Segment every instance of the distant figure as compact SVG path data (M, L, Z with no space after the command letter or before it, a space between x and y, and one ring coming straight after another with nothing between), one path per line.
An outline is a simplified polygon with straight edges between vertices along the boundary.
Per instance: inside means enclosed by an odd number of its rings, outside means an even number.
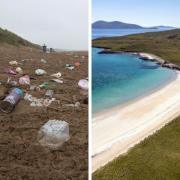
M43 47L43 52L46 53L47 51L47 46L45 44L41 47Z
M50 53L53 53L53 48L50 48Z

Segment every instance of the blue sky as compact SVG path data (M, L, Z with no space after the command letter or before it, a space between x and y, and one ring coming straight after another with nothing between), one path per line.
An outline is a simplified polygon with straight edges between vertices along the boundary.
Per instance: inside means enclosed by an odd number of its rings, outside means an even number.
M91 0L93 1L92 6L92 8L93 22L97 20L101 20L114 21L116 20L129 23L133 23L145 26L166 25L180 27L180 0Z

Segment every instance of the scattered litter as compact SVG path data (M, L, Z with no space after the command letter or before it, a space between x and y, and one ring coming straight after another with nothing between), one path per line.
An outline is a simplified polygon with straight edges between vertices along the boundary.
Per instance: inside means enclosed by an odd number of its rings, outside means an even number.
M74 68L74 66L69 66L71 67L66 67L66 69L73 70Z
M46 64L48 62L44 59L41 59L41 62Z
M69 64L66 64L66 67L71 67L73 65Z
M30 106L35 107L40 107L45 106L45 107L49 106L52 102L56 100L55 98L50 99L38 98L34 97L30 94L26 93L24 97L24 101L25 100L32 102L30 104Z
M48 82L45 82L40 85L38 86L41 88L46 88L44 89L48 88Z
M75 104L66 104L63 106L70 107L74 107L79 108L80 106L80 102L76 102Z
M55 74L50 75L53 77L59 78L63 75L59 72Z
M7 68L6 70L5 68L5 72L8 74L15 75L17 74L16 71L12 70L11 68Z
M18 65L17 61L10 61L9 64L12 65Z
M42 75L46 74L46 71L42 69L37 69L36 71L35 69L35 74L38 75Z
M25 75L19 78L19 84L24 85L30 85L30 79L29 75Z
M57 83L61 83L62 85L63 81L59 79L51 79L51 81L53 81Z
M17 86L18 84L18 82L14 80L11 80L11 77L8 77L7 84L11 85L12 86Z
M47 90L45 94L46 97L48 97L52 98L54 93L54 91L52 90Z
M38 134L38 139L39 143L43 146L48 147L53 150L56 150L60 148L64 142L66 142L70 139L69 132L69 124L67 122L60 120L56 120L56 119L54 120L50 120L41 127Z
M76 62L73 64L77 67L79 67L81 65L80 62Z
M23 71L21 67L17 67L16 70L17 73L22 74L23 74Z
M0 111L5 112L3 113L8 113L12 112L12 111L15 107L16 105L20 100L23 96L24 94L23 90L19 88L13 88L9 95L0 103Z
M79 79L78 85L80 88L86 91L88 91L88 80L86 79L81 79L80 81Z

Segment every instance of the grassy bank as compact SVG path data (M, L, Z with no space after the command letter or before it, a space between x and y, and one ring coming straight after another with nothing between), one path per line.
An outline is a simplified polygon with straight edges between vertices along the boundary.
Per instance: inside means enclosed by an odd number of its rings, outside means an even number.
M92 42L93 47L98 47L109 48L114 51L138 52L144 52L151 53L157 55L166 60L176 64L180 66L180 29L175 29L177 30L172 30L160 32L143 33L143 34L130 35L121 37L117 37L103 38L97 39Z
M0 43L3 44L3 43L19 47L19 46L23 46L36 48L40 48L40 46L32 43L24 39L17 35L16 34L4 29L0 28Z
M180 178L180 116L153 135L146 139L141 143L137 145L129 151L126 155L120 156L102 168L96 171L93 175L93 180L179 180Z

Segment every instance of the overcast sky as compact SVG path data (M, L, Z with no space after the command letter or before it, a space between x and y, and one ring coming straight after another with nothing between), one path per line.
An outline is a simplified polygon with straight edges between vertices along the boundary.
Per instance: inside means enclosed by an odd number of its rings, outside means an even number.
M93 22L99 20L115 21L119 21L138 24L144 26L151 26L164 25L178 27L180 28L180 0L92 0L93 2L92 8L93 10Z
M63 49L84 50L88 50L88 0L0 0L0 27L5 28L16 33L26 39L30 41L41 45L44 43L46 43L48 47Z

